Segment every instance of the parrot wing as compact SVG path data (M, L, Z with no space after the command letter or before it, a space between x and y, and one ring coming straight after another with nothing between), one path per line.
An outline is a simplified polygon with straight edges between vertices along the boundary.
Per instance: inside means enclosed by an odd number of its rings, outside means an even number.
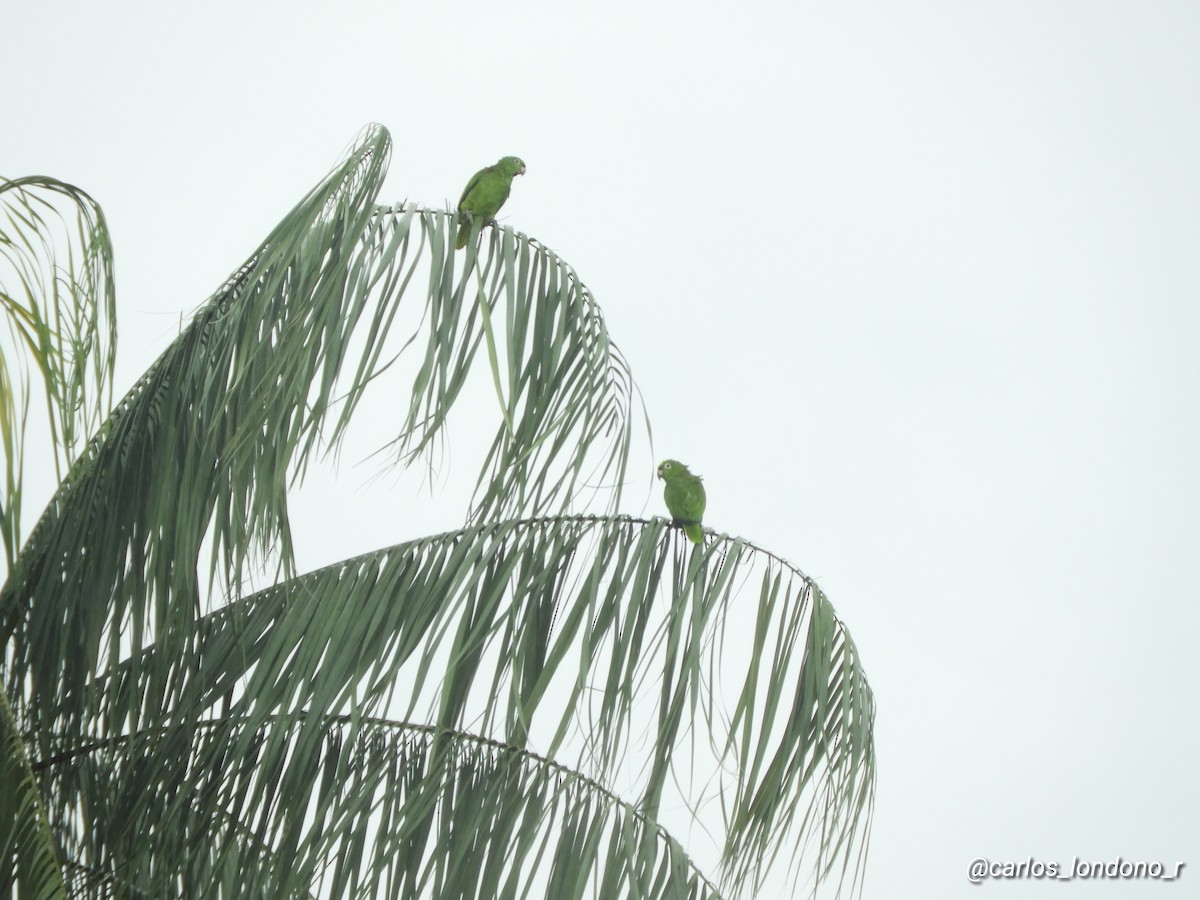
M472 225L477 221L482 225L493 218L503 205L510 193L513 176L496 164L480 170L470 181L465 189L459 204L459 212L471 213L470 217L463 217L459 227L455 248L462 249L466 245Z
M494 167L490 166L482 169L475 173L469 181L464 189L459 202L458 207L459 211L470 208L467 204L468 197L480 182Z
M664 498L674 524L683 526L686 536L695 543L703 543L703 536L701 523L706 504L706 497L703 485L699 478L689 473L680 473L668 479L664 491Z

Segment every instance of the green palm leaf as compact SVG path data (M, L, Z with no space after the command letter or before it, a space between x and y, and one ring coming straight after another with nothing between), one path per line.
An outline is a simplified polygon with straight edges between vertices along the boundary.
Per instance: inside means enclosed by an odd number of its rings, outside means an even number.
M0 895L12 896L15 884L21 885L21 895L46 900L65 897L66 893L56 854L56 846L39 794L39 786L34 777L6 695L0 692Z
M111 379L116 350L115 307L111 244L102 210L86 192L51 178L40 176L0 181L0 308L7 326L8 341L0 345L0 444L5 460L5 489L0 495L0 532L9 571L21 545L21 501L23 494L24 440L31 398L31 373L17 361L27 359L39 377L59 479L111 405Z
M622 784L644 815L660 822L663 808L700 810L713 790L730 800L721 820L727 884L753 883L779 849L818 838L818 874L824 878L867 826L874 781L871 696L851 641L815 585L794 569L747 544L718 542L685 558L676 534L660 520L554 518L482 526L389 548L305 575L215 611L198 623L194 655L182 659L150 647L92 687L91 743L78 754L61 745L46 772L59 797L76 795L75 778L122 772L122 754L137 753L140 765L104 791L130 800L95 823L97 835L162 833L162 822L186 813L200 833L217 833L226 821L259 822L256 843L295 863L303 850L312 875L326 858L342 858L349 836L332 827L345 819L313 813L312 768L333 725L345 721L349 741L380 715L417 723L440 736L433 749L451 755L461 750L460 735L513 751L531 748L558 762L558 777L572 783ZM753 643L728 628L746 599L733 587L752 577L761 582ZM104 725L144 715L145 704L160 708L164 732L106 735ZM620 763L645 739L652 764L630 780ZM354 820L371 815L376 800L350 791ZM187 846L153 847L148 862L187 855ZM196 743L188 725L199 713L206 719L203 742ZM129 861L136 848L99 849L90 852ZM634 735L647 716L659 723L648 735ZM200 780L188 785L175 773L194 771ZM263 770L278 789L262 793ZM488 808L500 816L504 792ZM581 865L602 863L576 851ZM611 809L597 807L595 826ZM301 838L290 829L311 822ZM514 851L511 866L526 862Z

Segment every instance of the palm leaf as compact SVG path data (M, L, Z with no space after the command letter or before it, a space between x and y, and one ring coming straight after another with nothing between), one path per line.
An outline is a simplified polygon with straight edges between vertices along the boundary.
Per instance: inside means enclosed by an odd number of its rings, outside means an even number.
M76 758L72 767L92 781L93 795L115 799L135 783L155 792L134 810L121 803L101 807L82 827L102 830L119 822L118 845L91 843L92 862L79 868L96 880L119 859L119 871L107 881L136 896L161 896L173 885L187 885L186 896L239 897L376 896L502 897L555 896L719 897L715 888L696 869L680 844L653 822L600 785L537 756L472 735L352 717L330 720L309 754L294 750L280 769L257 753L270 739L263 736L245 760L220 747L228 732L219 727L159 736L155 741L128 741L104 758ZM177 789L156 778L138 779L133 774L157 768L170 745L182 768L195 758L219 758L221 776L245 775L248 788L225 793L214 770L204 771L204 789L175 811ZM226 814L211 819L205 797L218 794L227 803L248 803L277 794L289 800L263 812L265 824ZM262 790L262 779L300 780L305 790ZM278 843L274 853L264 844L264 833ZM164 807L173 809L168 817L155 813Z
M20 884L21 896L49 900L66 897L66 892L56 856L56 846L39 794L39 786L33 775L7 696L0 692L0 896L12 896L15 884Z
M0 307L7 325L8 341L0 345L0 444L5 460L5 488L0 497L0 530L10 571L21 543L21 508L25 433L31 396L30 373L16 360L27 359L39 376L59 479L111 405L111 380L116 351L115 308L111 243L102 210L89 195L75 187L41 175L12 180L0 179Z
M59 797L75 796L75 779L110 772L105 794L129 799L91 824L92 844L73 849L75 854L129 860L137 847L109 847L109 835L161 833L162 822L187 813L197 833L218 832L227 821L258 823L255 846L269 858L308 859L307 879L326 858L342 858L354 833L337 824L378 814L372 794L350 791L344 802L363 802L345 817L313 813L312 768L335 722L348 721L348 741L377 716L426 723L419 728L517 752L537 747L570 783L620 784L649 822L668 823L664 810L685 810L715 827L702 805L714 794L732 799L719 820L727 892L759 883L775 854L817 838L816 877L824 878L860 844L869 822L874 781L873 702L852 643L817 587L792 567L747 544L718 541L685 557L679 537L660 520L554 518L482 526L389 548L296 578L213 612L198 624L195 655L182 659L151 647L93 686L88 747L60 746L44 767ZM104 724L139 717L141 704L162 708L162 734L105 735ZM749 578L761 583L754 640L729 625L743 614L737 585ZM621 863L612 844L572 851L582 865L603 871ZM645 740L652 765L631 774L620 765ZM207 719L204 741L195 744L187 724L200 713ZM487 809L520 821L529 811L505 811L503 790ZM182 858L187 846L157 847L151 859ZM456 754L462 742L447 739L431 744L439 753ZM588 827L593 834L612 808L600 805ZM141 764L127 773L121 757L135 752ZM508 878L528 860L513 850ZM646 735L633 731L649 717L659 724ZM176 773L196 772L191 784Z
M412 248L442 238L430 251L429 341L405 429L397 440L407 462L436 435L455 400L479 339L477 305L462 300L478 280L473 268L447 278L450 216L411 208L400 214L374 207L389 145L386 132L376 127L282 222L130 391L73 468L32 534L0 598L0 638L18 636L12 678L32 685L31 726L44 735L82 714L72 701L91 677L154 640L183 653L206 581L201 550L212 547L208 575L232 589L243 581L248 561L277 553L285 573L292 562L285 493L289 474L306 466L332 407L343 404L331 432L336 443L366 386L380 373L383 345L420 254ZM568 268L525 238L495 229L484 272L518 268L524 277L489 277L491 303L521 325L507 329L505 380L515 386L480 481L479 516L503 509L539 511L569 504L601 437L599 473L614 473L619 487L630 438L628 367L608 341L595 305ZM351 339L371 299L379 301L360 346ZM337 380L344 363L357 351L360 360L348 386Z

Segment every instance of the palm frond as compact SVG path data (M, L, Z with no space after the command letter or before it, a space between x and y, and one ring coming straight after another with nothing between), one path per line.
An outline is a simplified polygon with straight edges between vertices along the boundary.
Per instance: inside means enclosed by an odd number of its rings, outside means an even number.
M632 439L632 380L627 363L610 338L598 305L572 268L532 238L500 225L491 228L483 257L473 245L457 254L452 250L456 220L452 213L404 205L378 209L364 243L362 279L377 286L380 296L393 296L412 280L423 250L428 249L425 353L413 381L407 414L392 450L407 463L427 449L441 431L470 373L481 344L485 344L500 409L498 429L479 477L472 517L537 515L568 508L583 494L603 496L610 510L618 506ZM345 431L356 402L380 364L380 345L372 342L372 352L363 355L333 438ZM368 330L370 335L385 334L395 322L395 306L379 304ZM419 339L414 333L405 346Z
M71 765L90 780L97 797L118 798L135 788L152 792L134 810L120 803L98 809L78 829L87 836L119 821L118 845L89 845L93 860L79 869L94 876L119 860L119 871L108 881L135 895L161 896L169 885L185 885L187 897L495 897L552 896L556 898L628 896L718 898L720 894L695 867L680 844L636 809L585 776L530 753L468 734L351 716L332 718L322 725L320 740L303 753L295 721L291 727L291 751L280 769L259 753L269 739L259 732L247 759L223 745L230 733L245 734L238 722L206 723L149 740L126 740L105 753L78 757ZM200 780L175 785L144 773L157 773L165 758L177 754L174 761ZM188 762L198 758L220 760L220 766L197 772ZM163 828L163 808L171 808L172 828ZM209 797L219 798L224 810L208 804ZM163 859L175 862L175 870L161 868ZM79 896L103 896L94 889ZM239 816L227 811L242 804Z
M124 398L76 464L35 529L0 598L0 638L14 641L11 679L31 687L29 726L44 735L85 714L76 704L86 682L152 643L184 652L208 582L240 586L249 561L277 554L284 572L290 571L291 547L286 501L287 484L321 446L322 429L332 410L331 446L335 446L364 390L386 366L383 345L397 320L396 309L423 255L429 257L428 342L408 418L397 441L406 462L437 433L455 400L481 338L478 310L484 301L505 315L502 379L511 387L499 434L479 482L478 517L514 507L538 510L569 504L599 435L614 432L599 453L602 470L622 481L629 440L629 370L608 339L594 302L566 266L525 237L493 228L489 255L482 263L471 251L456 282L450 217L445 213L383 210L373 202L385 169L390 140L382 128L369 129L348 157L289 214ZM347 385L339 376L356 353L359 358ZM201 557L207 540L212 556L206 572ZM566 460L550 482L554 461Z
M67 897L56 855L57 848L39 794L39 786L33 775L14 716L5 694L0 691L0 896L12 897L15 884L20 884L21 896L50 900Z
M337 318L345 293L341 276L370 214L370 202L382 174L388 143L383 133L369 133L348 159L302 201L130 391L80 457L35 528L0 597L0 636L14 645L10 683L30 687L27 724L41 735L84 715L74 699L90 679L151 640L166 646L185 645L200 602L200 548L211 525L229 577L237 578L249 553L289 546L284 488L287 466L307 428L319 426L320 416L309 413L306 400L323 367L322 357L303 343L318 347L342 334Z
M128 809L105 811L105 828L144 833L151 817L189 812L198 830L219 828L225 820L260 824L260 841L288 859L296 848L282 836L307 817L309 765L337 716L410 720L437 731L475 733L511 749L534 750L635 801L642 815L676 833L695 817L718 831L727 887L756 884L781 849L789 865L800 862L787 851L815 838L814 874L821 879L860 851L869 822L874 783L873 701L852 642L819 589L800 572L748 544L718 540L690 553L663 520L554 518L487 525L400 545L305 575L212 613L200 622L191 656L150 647L93 685L87 747L65 741L42 763L58 797L75 796L72 760L83 756L91 769L117 772L127 738L104 725L147 717L142 705L163 710L159 725L177 737L137 736L140 771L105 792L125 798ZM204 709L214 719L207 744L193 747L178 730ZM743 584L760 582L753 638L735 624L747 618ZM92 853L99 858L124 858L130 847ZM653 761L630 772L625 762L634 757ZM718 815L711 809L714 796L728 798ZM228 760L254 760L254 767L230 765ZM657 723L639 735L634 729L647 720ZM165 799L161 783L179 791ZM191 784L177 773L199 773Z
M9 180L0 178L0 307L7 325L7 339L0 347L0 445L5 461L5 484L0 496L0 535L10 572L21 543L21 501L23 494L24 437L31 398L31 380L27 361L40 378L54 462L60 479L110 406L116 345L114 284L111 242L102 210L86 192L52 178L38 176Z

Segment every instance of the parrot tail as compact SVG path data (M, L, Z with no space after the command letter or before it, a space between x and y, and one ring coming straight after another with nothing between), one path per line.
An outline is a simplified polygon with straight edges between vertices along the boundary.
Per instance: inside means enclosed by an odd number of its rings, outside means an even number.
M692 523L684 525L684 531L688 538L695 543L699 544L703 544L703 535L702 528L700 523Z

